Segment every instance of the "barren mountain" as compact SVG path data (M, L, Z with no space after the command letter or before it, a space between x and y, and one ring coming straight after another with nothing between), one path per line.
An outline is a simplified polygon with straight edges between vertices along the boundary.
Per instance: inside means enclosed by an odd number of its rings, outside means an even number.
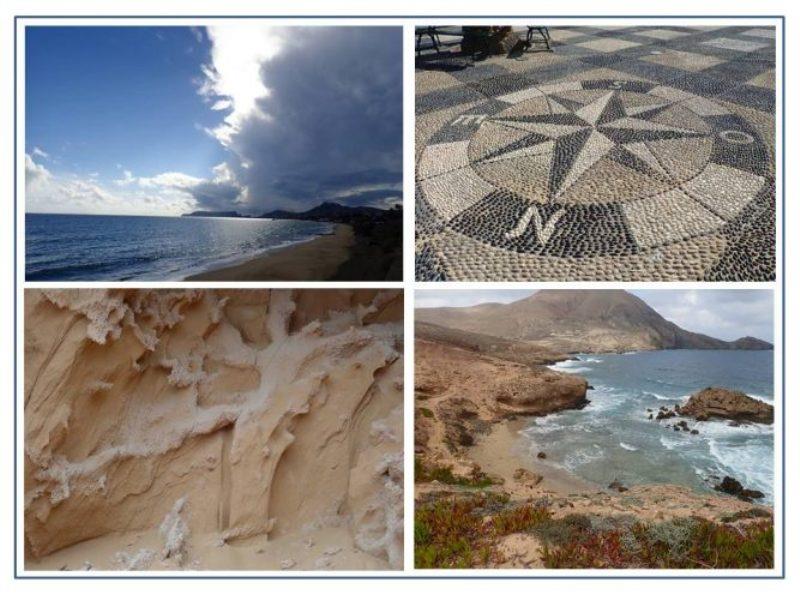
M532 342L558 352L619 352L637 350L677 349L772 349L772 344L747 336L731 342L688 331L665 319L640 298L623 290L542 290L524 299L507 304L487 303L470 307L416 309L416 321L512 340Z

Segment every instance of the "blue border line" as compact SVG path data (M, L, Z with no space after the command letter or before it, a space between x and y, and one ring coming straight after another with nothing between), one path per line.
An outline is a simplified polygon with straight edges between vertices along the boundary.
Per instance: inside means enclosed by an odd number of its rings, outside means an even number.
M521 19L536 18L559 19L709 19L781 19L785 21L785 15L769 15L765 14L743 15L579 15L519 15L521 14L468 16L462 15L302 15L168 15L115 15L109 16L87 15L23 15L15 15L15 19L46 19L50 18L69 19L193 19L203 18L224 19L269 19L273 20L284 19L342 19L355 20L378 19L424 19L429 21L437 19L466 19L473 20L496 19Z
M13 383L14 415L14 447L13 451L14 495L13 505L14 509L13 522L14 537L13 542L14 552L13 556L14 572L14 578L18 577L17 554L16 543L18 534L17 527L17 481L18 477L17 460L17 331L18 324L17 315L17 231L17 134L17 47L18 43L17 28L17 21L15 17L13 38L14 42L13 89L14 96L13 105L13 141L14 145L13 154L13 182L14 188L13 193L14 201L13 216L14 241L13 290L13 308L14 314L13 335L14 371L12 379Z
M459 15L289 15L280 16L258 15L116 15L108 17L93 15L14 15L14 103L13 139L14 255L14 332L13 336L14 350L13 398L14 402L14 444L12 453L14 465L14 536L12 547L15 580L224 580L404 580L469 580L735 580L767 580L786 579L786 440L786 360L785 321L786 313L785 200L786 128L785 117L786 83L786 15L518 15L486 15L474 17ZM763 19L777 19L781 20L782 42L781 52L782 60L782 183L781 330L782 450L782 467L782 556L781 573L777 575L708 576L696 575L633 575L629 576L619 575L447 575L445 570L441 575L416 575L417 571L403 571L403 575L321 575L298 576L282 575L162 575L133 577L128 575L69 576L19 575L17 557L17 332L17 107L17 24L20 19L51 19L196 19L200 18L219 19L301 19L314 18L334 20L399 19L417 19L431 21L437 19L508 19L531 18L566 19Z
M782 40L781 54L782 58L782 158L782 171L781 175L782 187L782 223L781 288L781 329L782 353L781 357L782 421L782 547L782 577L786 577L786 464L786 342L785 338L786 328L786 265L785 246L786 224L786 210L785 206L786 192L786 111L785 107L786 95L786 20L783 16L781 20Z

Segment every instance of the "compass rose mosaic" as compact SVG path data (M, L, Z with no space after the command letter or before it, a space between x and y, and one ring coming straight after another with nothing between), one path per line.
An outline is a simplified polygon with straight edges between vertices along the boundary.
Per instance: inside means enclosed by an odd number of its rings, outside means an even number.
M771 113L737 101L736 87L713 89L714 77L696 74L683 81L674 72L655 69L653 78L631 72L645 59L664 55L640 52L638 59L626 55L607 68L592 68L585 56L569 76L536 79L537 72L501 74L498 70L508 59L470 68L485 70L485 79L472 72L468 82L417 95L417 182L417 277L421 280L714 280L761 280L774 278L774 157ZM460 100L449 106L445 95L460 91ZM700 60L702 65L723 65L722 59ZM729 78L732 85L749 85ZM762 60L754 68L769 67Z

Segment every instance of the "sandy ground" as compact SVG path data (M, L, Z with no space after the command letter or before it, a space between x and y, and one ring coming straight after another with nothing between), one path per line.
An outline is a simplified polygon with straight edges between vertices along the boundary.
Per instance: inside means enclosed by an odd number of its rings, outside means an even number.
M156 530L106 535L70 546L37 560L26 559L26 569L38 571L194 570L281 570L285 571L348 570L381 570L389 568L385 562L356 548L347 529L330 527L307 533L298 532L275 540L268 540L266 535L257 536L239 541L223 543L212 534L192 537L185 555L180 562L173 558L164 558L160 550L164 544ZM131 562L136 556L139 560L134 567ZM350 541L343 546L343 540Z
M599 486L586 481L545 459L539 459L528 452L529 439L519 432L527 425L528 419L520 418L513 421L506 421L496 424L491 431L469 450L468 457L481 465L488 475L502 477L505 482L504 487L513 496L528 496L522 485L518 485L513 476L517 468L524 468L545 478L536 488L537 494L550 493L562 495L588 493L599 490Z
M310 241L267 252L263 255L240 264L205 272L187 277L185 281L322 281L330 279L341 265L350 257L352 247L355 243L355 236L352 226L337 223L332 234L321 236Z

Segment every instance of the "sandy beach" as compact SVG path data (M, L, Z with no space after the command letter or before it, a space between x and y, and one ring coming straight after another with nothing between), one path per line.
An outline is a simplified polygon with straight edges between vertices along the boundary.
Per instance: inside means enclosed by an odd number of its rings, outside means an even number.
M332 278L342 264L346 262L351 255L352 249L356 242L354 231L350 225L336 224L331 234L321 236L309 241L269 251L258 257L236 265L208 271L187 277L185 281L324 281Z
M540 475L544 478L536 491L543 493L566 494L588 493L599 490L598 486L579 477L545 459L537 459L528 452L529 439L520 433L530 422L525 418L518 418L512 421L505 421L495 424L487 435L467 452L468 457L478 463L488 475L501 477L506 483L505 488L513 495L518 491L514 485L514 472L521 467ZM525 495L529 495L530 490L525 490Z

